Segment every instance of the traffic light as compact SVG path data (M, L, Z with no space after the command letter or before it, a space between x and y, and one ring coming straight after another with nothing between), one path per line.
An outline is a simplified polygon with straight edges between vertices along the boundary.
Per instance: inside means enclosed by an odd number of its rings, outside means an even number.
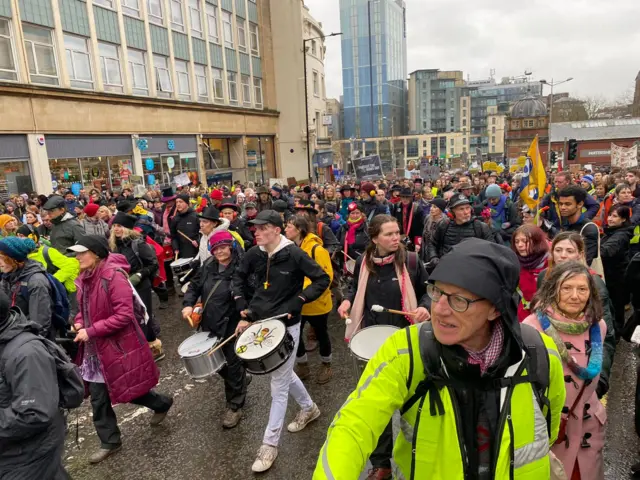
M557 153L554 151L552 151L550 157L550 166L555 166L557 162Z
M577 140L571 138L568 142L568 160L575 160L577 157L578 144Z

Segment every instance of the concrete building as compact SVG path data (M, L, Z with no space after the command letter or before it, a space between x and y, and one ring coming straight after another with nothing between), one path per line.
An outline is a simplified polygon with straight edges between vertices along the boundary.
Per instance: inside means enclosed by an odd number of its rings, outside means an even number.
M462 71L442 71L435 69L414 71L409 76L408 96L409 100L409 133L441 133L457 131L461 130L460 113L460 106L461 90L465 84Z
M539 97L530 95L514 104L507 118L506 136L505 140L506 148L505 154L509 160L514 160L521 156L526 154L533 139L538 135L539 139L539 151L544 163L546 164L548 145L548 132L549 128L548 119L548 112L545 102Z
M406 110L407 94L406 8L404 0L340 0L340 18L342 37L342 56L344 104L344 138L367 138L400 135L406 133L407 114Z
M326 104L326 114L331 117L331 124L327 126L327 132L332 141L343 139L342 111L342 103L337 99L327 99Z

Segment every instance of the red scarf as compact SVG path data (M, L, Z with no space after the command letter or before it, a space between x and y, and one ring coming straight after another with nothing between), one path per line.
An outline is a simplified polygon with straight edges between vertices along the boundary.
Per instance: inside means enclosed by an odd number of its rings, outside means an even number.
M408 236L411 228L413 216L413 204L411 203L407 205L402 204L403 229L404 235ZM410 208L409 216L406 213L406 207Z
M364 222L365 219L363 215L358 221L352 222L349 218L347 221L349 228L346 237L346 244L349 245L354 243L356 239L356 231Z

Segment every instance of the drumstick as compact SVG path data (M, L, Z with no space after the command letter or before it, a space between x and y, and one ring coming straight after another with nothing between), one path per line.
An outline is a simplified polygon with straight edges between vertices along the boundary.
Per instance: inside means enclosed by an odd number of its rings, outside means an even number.
M191 316L189 315L188 314L187 319L189 323L191 328L195 327L194 326L194 324Z
M390 309L388 309L379 305L374 305L371 307L371 311L379 313L385 312L402 315L413 316L417 315L416 313L406 312L398 310Z
M215 347L213 350L208 353L208 356L212 355L215 352L220 348L226 344L231 340L236 337L236 333L234 333L234 334Z
M190 269L183 277L179 279L180 284L181 283L192 273L193 269Z
M175 260L173 261L177 261L179 253L180 252L176 252L175 255Z
M344 254L348 259L355 261L357 261L357 260L351 257L346 253L342 250L339 251Z
M191 242L195 241L189 237L181 231L179 230L177 230L177 232L190 242Z

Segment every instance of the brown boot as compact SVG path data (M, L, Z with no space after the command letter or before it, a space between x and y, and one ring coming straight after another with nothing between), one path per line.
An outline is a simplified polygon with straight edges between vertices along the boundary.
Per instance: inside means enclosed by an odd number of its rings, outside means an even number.
M294 371L299 378L300 380L304 380L310 376L311 372L308 362L299 362L294 365Z
M224 429L229 429L234 428L238 424L242 417L242 409L234 410L228 408L225 412L222 424Z
M157 339L152 342L149 342L149 346L152 352L154 359L155 362L159 362L165 358L165 354L162 347L162 342L159 340L161 339Z
M331 363L322 362L320 369L317 376L316 382L319 384L327 384L332 377L332 372Z
M310 325L307 332L307 339L305 347L306 351L307 352L311 352L317 349L319 345L316 336L315 331Z
M392 470L389 468L374 468L369 471L368 477L367 475L366 480L392 480Z

